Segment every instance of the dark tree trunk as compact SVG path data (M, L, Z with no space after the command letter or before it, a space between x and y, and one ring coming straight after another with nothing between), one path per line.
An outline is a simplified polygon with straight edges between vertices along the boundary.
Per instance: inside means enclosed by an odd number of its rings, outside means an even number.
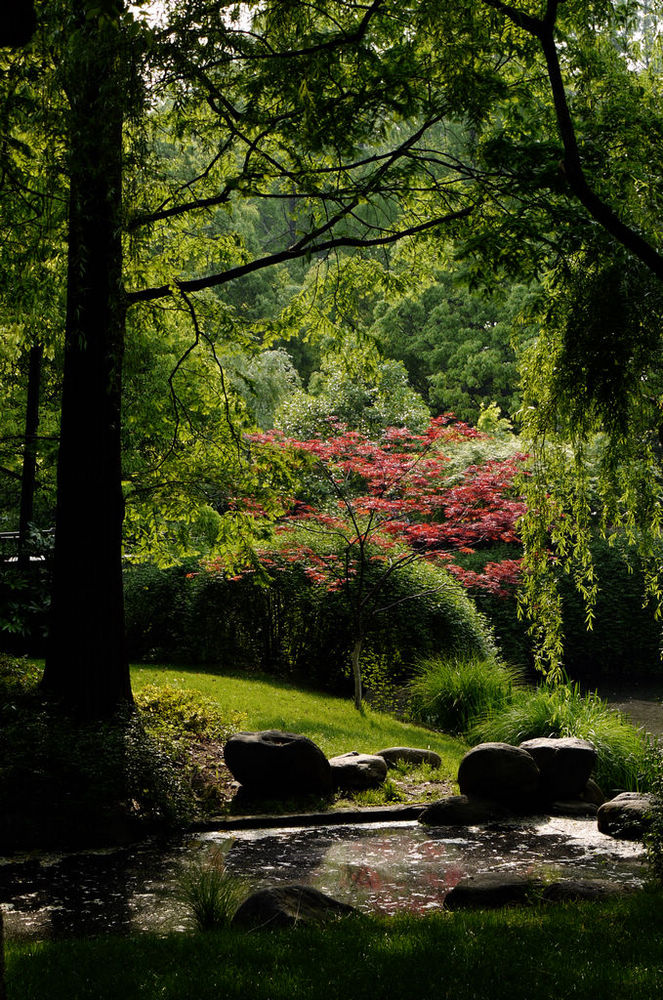
M49 653L43 682L45 691L82 719L105 718L132 699L125 642L121 551L122 514L120 425L121 379L125 321L125 306L122 282L122 102L125 85L120 70L120 32L117 10L103 14L81 0L75 0L80 28L70 50L67 83L71 111L68 282L61 432L58 468L52 616Z
M0 15L0 47L18 48L27 44L31 39L36 29L37 23L33 0L3 0L3 9Z
M39 420L39 398L43 350L42 345L33 345L30 351L23 460L22 467L18 549L18 567L23 570L29 567L29 531L33 518L33 508L36 476L37 436Z

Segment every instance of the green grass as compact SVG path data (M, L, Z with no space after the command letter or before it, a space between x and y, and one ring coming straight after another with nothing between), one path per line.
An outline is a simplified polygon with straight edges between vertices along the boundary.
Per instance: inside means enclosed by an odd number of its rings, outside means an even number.
M464 733L480 718L506 705L511 701L518 678L514 670L496 661L474 656L458 656L433 656L419 663L416 674L409 687L409 705L414 718L447 732Z
M355 710L351 700L303 690L288 683L263 676L240 674L215 674L183 668L135 666L132 670L132 683L137 693L146 685L174 684L185 689L195 689L220 705L226 713L242 712L246 717L245 728L249 730L278 729L299 733L309 737L329 756L354 750L370 753L389 746L400 745L429 748L439 753L442 759L441 773L455 780L460 760L468 748L464 741L416 725L403 723L391 716L366 707L362 715Z
M7 981L9 1000L198 1000L320 1000L523 1000L641 1000L661 995L663 987L663 894L646 892L611 903L562 905L473 913L434 914L423 917L353 918L321 928L304 927L282 932L244 933L227 930L162 937L140 935L127 939L112 936L90 940L8 944Z

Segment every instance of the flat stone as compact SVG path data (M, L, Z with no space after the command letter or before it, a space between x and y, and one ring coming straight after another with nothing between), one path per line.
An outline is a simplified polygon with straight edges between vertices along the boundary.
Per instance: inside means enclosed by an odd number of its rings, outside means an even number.
M444 901L444 908L452 910L464 909L497 908L507 905L526 905L540 898L544 888L543 880L508 872L492 872L468 877L461 880L447 895Z
M232 925L249 930L272 929L294 926L301 923L322 923L356 913L354 907L336 900L314 888L303 885L293 884L262 889L253 893L239 906L232 919Z
M464 795L446 797L432 803L424 809L419 818L420 823L431 826L461 825L465 826L478 825L499 820L510 818L513 814L505 805L493 801L469 797Z
M598 828L600 832L620 839L633 840L641 840L649 830L652 822L651 815L656 803L655 796L645 793L623 792L599 807L598 812Z
M382 756L365 754L354 751L334 757L329 760L334 787L341 789L358 790L378 787L385 781L387 773L387 764Z
M577 799L566 801L556 801L549 804L548 809L551 815L564 816L574 818L588 818L595 817L598 811L598 807L595 803L587 802Z
M597 807L603 804L606 800L606 796L600 787L594 779L590 778L580 795L580 797L583 801L595 804Z
M597 752L594 746L588 741L573 737L561 737L559 738L538 738L527 740L520 744L520 749L526 750L534 759L541 774L540 791L551 799L568 799L580 795L585 787L596 764Z
M224 749L225 762L234 777L243 787L264 794L285 794L306 792L325 793L332 789L332 774L330 765L321 749L310 739L301 735L275 730L254 732L241 732L233 735L226 743Z
M543 901L551 902L599 901L629 894L634 891L633 887L598 879L583 879L569 878L550 883L543 891Z
M525 750L504 743L490 742L476 746L465 755L460 764L458 775L458 782L461 794L473 797L498 801L517 806L523 812L539 790L539 770L532 756Z
M424 763L428 764L433 768L440 768L442 761L441 756L437 753L429 749L422 748L402 747L390 747L376 752L378 756L383 757L389 768L394 767L399 763L403 763L410 764L415 766Z

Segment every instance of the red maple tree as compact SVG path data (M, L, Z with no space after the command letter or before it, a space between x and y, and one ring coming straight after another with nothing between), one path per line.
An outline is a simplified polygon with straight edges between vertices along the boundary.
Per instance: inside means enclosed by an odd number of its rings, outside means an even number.
M518 542L516 524L526 507L515 491L513 481L526 455L470 466L456 479L450 479L448 449L467 439L487 436L448 415L433 419L425 433L418 435L404 428L387 428L377 441L331 420L329 436L299 440L274 431L249 437L258 461L269 461L270 452L287 452L300 466L298 494L283 499L273 527L282 540L278 549L266 547L256 554L267 573L292 563L302 566L309 580L331 592L344 590L351 610L353 639L350 655L354 680L354 700L358 710L362 703L361 655L369 619L402 601L423 595L416 594L385 604L385 590L392 575L416 560L424 559L443 565L467 587L480 587L501 595L517 582L520 559L488 563L480 573L466 570L454 560L454 554L472 552L478 547L503 542ZM236 501L237 505L259 517L261 510L254 497Z

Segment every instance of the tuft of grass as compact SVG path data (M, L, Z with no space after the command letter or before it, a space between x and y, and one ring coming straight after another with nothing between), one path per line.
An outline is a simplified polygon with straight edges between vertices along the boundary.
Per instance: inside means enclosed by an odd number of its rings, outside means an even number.
M223 851L216 850L205 860L199 859L189 865L179 878L178 891L178 898L192 915L197 929L203 931L229 927L235 912L247 893L247 887L242 880L228 874L224 869Z
M595 693L582 694L576 684L544 685L534 690L517 691L511 703L491 713L473 726L469 734L470 742L477 743L489 740L517 744L530 738L573 736L588 740L596 747L598 755L596 780L607 791L612 789L633 790L642 789L648 786L647 748L648 741L644 734L629 723Z
M410 685L409 704L411 715L420 722L448 732L465 734L478 719L507 705L512 699L518 676L514 670L496 661L478 657L454 655L450 657L437 656L426 659L418 665L417 672Z

